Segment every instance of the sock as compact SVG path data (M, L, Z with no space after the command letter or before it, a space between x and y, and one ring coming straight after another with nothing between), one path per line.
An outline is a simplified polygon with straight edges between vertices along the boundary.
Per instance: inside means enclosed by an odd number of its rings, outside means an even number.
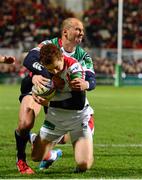
M29 139L29 133L26 133L28 134L24 137L20 136L20 135L15 129L15 138L16 142L17 156L18 160L21 159L24 161L26 161L26 155L25 151L26 145Z
M35 133L31 133L30 136L30 143L33 144L34 144L35 140L37 136L37 134Z
M57 151L54 150L50 150L44 160L51 160L55 161L57 157Z

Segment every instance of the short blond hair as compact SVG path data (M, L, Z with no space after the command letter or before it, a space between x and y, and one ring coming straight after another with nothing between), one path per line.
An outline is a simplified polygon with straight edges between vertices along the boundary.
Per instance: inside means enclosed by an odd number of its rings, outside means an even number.
M64 29L68 29L73 26L73 24L75 21L78 22L82 23L81 20L77 19L79 18L70 17L70 18L65 19L62 24L61 29L61 33L62 33Z

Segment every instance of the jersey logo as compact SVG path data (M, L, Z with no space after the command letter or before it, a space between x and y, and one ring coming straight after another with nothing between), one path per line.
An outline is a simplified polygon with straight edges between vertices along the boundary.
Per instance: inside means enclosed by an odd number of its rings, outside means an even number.
M91 58L88 53L86 53L83 58L83 60Z
M82 71L82 69L79 63L75 63L69 68L71 73L76 73L74 72Z
M43 66L37 62L36 62L34 63L33 64L33 68L38 69L36 70L42 71L42 68Z

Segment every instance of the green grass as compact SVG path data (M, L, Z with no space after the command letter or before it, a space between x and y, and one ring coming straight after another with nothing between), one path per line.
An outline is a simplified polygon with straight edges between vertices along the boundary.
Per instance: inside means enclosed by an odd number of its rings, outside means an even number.
M16 153L15 149L14 130L16 128L18 120L18 114L19 104L18 100L19 90L19 85L0 85L0 178L37 178L35 179L44 178L62 178L76 178L80 179L85 178L133 178L141 178L142 176L142 103L142 87L123 87L117 88L110 86L98 86L95 91L88 92L88 98L95 112L95 124L94 147L94 153L95 161L92 167L88 172L81 174L74 174L73 171L75 165L72 148L70 144L57 146L63 150L63 157L56 162L45 172L38 172L38 163L32 162L30 155L30 145L28 144L27 148L28 162L31 167L35 169L37 173L34 175L28 176L24 175L20 175L17 171L15 164ZM37 132L44 119L44 114L42 111L39 117L38 117L33 130Z

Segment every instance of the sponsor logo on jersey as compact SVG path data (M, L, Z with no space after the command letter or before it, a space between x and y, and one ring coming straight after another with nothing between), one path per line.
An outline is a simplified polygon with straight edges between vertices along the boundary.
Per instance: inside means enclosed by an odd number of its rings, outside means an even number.
M71 73L74 73L78 71L82 71L82 69L79 63L74 63L70 68Z
M33 68L38 69L36 70L42 71L42 68L43 66L37 62L36 62L34 63L33 64Z
M91 58L87 52L83 57L82 59L84 60L87 59Z

